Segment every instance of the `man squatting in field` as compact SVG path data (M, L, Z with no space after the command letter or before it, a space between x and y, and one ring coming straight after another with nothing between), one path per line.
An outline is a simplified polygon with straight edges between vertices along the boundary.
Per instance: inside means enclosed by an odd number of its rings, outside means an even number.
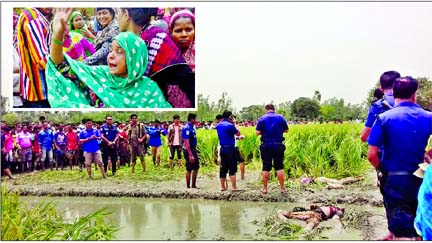
M230 111L225 110L222 115L223 120L217 124L216 128L218 136L220 146L221 146L220 152L221 160L220 173L221 191L227 191L226 182L226 174L229 173L233 191L238 191L236 184L236 175L237 169L235 143L235 136L241 136L239 131L235 125L235 119Z
M197 152L197 145L196 130L194 125L196 122L196 114L190 113L188 115L188 120L187 124L183 128L182 132L183 146L183 150L186 163L186 176L185 174L187 188L190 188L191 184L191 173L192 175L192 188L198 188L196 185L196 181L199 168L200 167Z
M394 82L393 93L395 100L395 107L379 115L372 127L368 140L369 147L368 152L368 159L374 168L382 172L381 184L384 200L384 206L386 210L388 228L392 235L388 236L386 240L421 240L414 227L414 221L418 204L418 193L422 180L412 174L417 170L418 166L424 159L425 155L425 151L429 138L432 133L432 114L416 104L416 93L418 86L418 81L409 76L407 77L399 78ZM379 157L379 147L383 147L383 156Z
M275 113L275 109L273 104L269 104L265 106L266 114L260 117L257 122L256 130L256 134L261 137L261 143L260 147L261 157L263 161L263 167L262 171L263 181L263 187L260 191L265 195L268 191L268 182L271 168L273 166L276 172L280 186L281 194L286 192L284 184L284 167L283 163L285 147L283 143L284 139L283 134L288 132L288 125L284 117Z

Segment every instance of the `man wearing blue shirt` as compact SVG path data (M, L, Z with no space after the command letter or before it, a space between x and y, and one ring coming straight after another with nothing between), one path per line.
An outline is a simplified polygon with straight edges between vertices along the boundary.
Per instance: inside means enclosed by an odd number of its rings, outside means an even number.
M40 148L41 158L42 170L45 170L45 161L48 156L48 159L51 172L53 169L53 146L54 136L51 129L48 128L48 124L46 120L42 121L42 128L43 128L38 134L38 140Z
M66 162L66 156L67 140L66 136L64 132L63 127L61 124L58 128L58 131L55 133L54 138L54 143L56 150L56 155L57 161L56 166L56 170L58 170L59 164L60 162L62 171Z
M260 191L265 195L268 191L268 186L269 174L273 166L274 167L279 181L281 194L286 192L284 184L284 165L283 165L285 146L283 143L284 139L283 134L288 132L288 125L284 117L275 113L275 109L273 104L269 104L265 106L266 114L260 117L258 120L256 128L256 134L261 137L261 143L260 147L261 157L263 161L263 167L262 171L263 181L263 187Z
M113 124L113 120L112 116L108 115L107 114L105 122L106 123L101 126L101 135L102 141L101 145L102 151L102 158L104 166L104 169L107 174L108 170L108 158L110 158L112 170L112 175L114 176L116 172L117 150L116 144L118 131L116 126L114 125Z
M393 85L395 80L401 77L399 73L395 71L387 71L382 74L380 78L380 83L381 89L384 94L383 98L376 101L370 106L368 115L366 119L365 126L361 133L361 141L366 142L368 137L370 133L371 128L375 121L378 115L392 108L395 103L393 95Z
M98 142L101 136L99 130L93 128L92 119L87 119L85 125L86 129L81 132L79 136L80 140L80 143L82 143L82 148L84 152L85 164L89 178L92 179L91 172L91 163L94 159L94 161L99 167L102 174L105 179L106 175L103 165L101 153Z
M393 93L393 86L396 79L400 78L400 74L395 71L388 71L383 73L380 77L380 88L383 94L383 97L377 100L371 104L368 115L366 119L365 125L362 131L360 137L363 142L367 142L372 126L377 119L378 115L392 108L395 104ZM378 170L377 178L377 183L380 189L381 194L383 194L383 189L381 185L382 175ZM383 155L383 147L380 147L378 151L380 159ZM385 239L388 237L393 237L391 232L386 236L381 239Z
M197 147L196 130L194 126L196 122L196 114L190 113L188 115L188 123L184 126L182 131L183 147L184 156L186 161L186 185L189 189L191 185L191 172L192 174L192 188L198 188L196 185L196 181L199 168L200 167L197 152Z
M226 182L226 176L228 172L229 174L232 185L232 191L238 191L236 184L236 178L237 166L235 144L235 137L240 135L239 131L234 124L235 124L235 119L234 119L231 111L225 110L222 115L223 120L217 124L216 128L218 136L220 147L221 145L220 153L221 159L220 172L219 176L221 185L221 191L227 191Z
M167 131L160 127L160 121L156 119L154 122L154 126L149 128L148 132L149 136L149 141L148 143L151 148L152 154L153 164L156 166L160 167L160 160L162 144L161 135L166 135Z
M414 228L414 220L418 203L417 196L422 179L412 175L417 169L419 164L424 160L425 152L429 137L432 133L432 115L415 103L418 84L417 80L410 77L404 77L396 80L394 84L393 93L395 100L395 107L379 115L372 128L368 140L369 147L368 152L368 159L376 170L382 170L383 178L381 180L389 230L394 237L389 236L388 238L398 240L409 239L420 240ZM384 147L382 159L378 154L379 147Z

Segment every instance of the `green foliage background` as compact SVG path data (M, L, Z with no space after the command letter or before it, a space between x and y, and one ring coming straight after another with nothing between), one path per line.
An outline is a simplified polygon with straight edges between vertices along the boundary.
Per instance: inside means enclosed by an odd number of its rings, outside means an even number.
M30 241L67 240L110 240L114 239L114 233L118 231L118 228L112 224L106 222L104 218L112 214L104 208L85 216L77 218L70 223L66 222L64 215L57 210L54 202L45 200L31 208L20 200L18 193L9 192L6 186L2 184L1 207L2 205L1 236L1 240L6 241L19 241L26 240Z

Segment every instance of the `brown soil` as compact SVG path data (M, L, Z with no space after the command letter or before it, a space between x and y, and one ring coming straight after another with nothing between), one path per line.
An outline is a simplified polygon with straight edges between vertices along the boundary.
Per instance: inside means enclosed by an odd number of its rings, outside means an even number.
M372 171L366 175L364 181L347 185L342 189L329 190L323 185L314 184L303 186L296 182L287 182L287 193L281 194L277 183L274 178L269 185L269 193L264 195L259 190L261 186L259 171L247 171L246 180L238 180L238 187L244 190L239 192L228 191L220 192L220 185L217 175L211 176L199 176L197 182L200 189L187 189L183 179L158 183L149 181L143 182L123 182L115 178L86 180L77 181L72 184L68 183L33 184L19 184L13 180L7 180L8 188L13 191L20 191L20 195L49 196L81 196L121 197L165 198L190 199L227 200L254 201L279 202L291 202L307 208L310 204L329 205L344 205L346 209L346 214L343 221L345 226L363 231L362 236L364 240L372 240L386 234L386 220L382 202L382 197L376 185L375 173Z

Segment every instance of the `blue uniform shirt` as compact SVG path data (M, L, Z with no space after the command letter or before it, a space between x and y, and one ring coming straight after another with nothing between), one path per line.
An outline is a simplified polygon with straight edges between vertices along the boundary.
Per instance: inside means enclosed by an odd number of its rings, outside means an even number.
M161 134L164 135L166 135L166 130L160 127L156 128L154 127L152 127L148 128L148 133L150 138L148 143L150 147L151 146L158 147L162 145Z
M66 136L64 132L57 132L54 136L54 140L57 144L59 146L66 146L67 142L67 140Z
M423 162L425 150L429 138L432 133L432 113L425 110L418 105L410 102L404 102L395 106L394 108L379 115L371 130L368 140L369 145L380 147L384 146L384 155L380 166L383 171L404 171L413 172L418 169L418 164Z
M280 143L284 141L283 132L287 130L288 130L288 125L284 117L274 112L267 112L267 113L259 118L257 124L256 129L257 131L261 131L261 141L264 143Z
M45 132L45 130L41 130L38 134L38 142L43 146L40 148L44 148L47 150L51 150L52 148L53 143L54 139L54 136L51 129L47 129Z
M365 127L367 127L371 128L373 125L378 115L392 108L395 104L394 98L392 93L389 94L385 95L384 94L384 99L380 99L374 102L370 107L368 115L365 123Z
M196 132L194 125L193 125L188 122L184 127L182 131L182 136L183 140L185 139L189 139L189 142L191 149L194 148L196 148L197 145Z
M107 140L111 141L112 142L116 138L118 131L116 126L114 125L113 124L110 128L107 124L103 124L101 127L101 132Z
M230 122L226 119L223 120L223 121L218 124L217 124L216 128L219 140L219 142L221 146L230 145L235 145L235 134L237 134L239 132L233 123Z
M82 144L83 150L84 152L88 152L93 153L99 150L99 146L98 141L97 139L91 139L91 140L86 142ZM80 139L86 139L94 135L99 138L100 137L100 133L99 130L93 128L89 130L87 129L82 131L79 136Z

